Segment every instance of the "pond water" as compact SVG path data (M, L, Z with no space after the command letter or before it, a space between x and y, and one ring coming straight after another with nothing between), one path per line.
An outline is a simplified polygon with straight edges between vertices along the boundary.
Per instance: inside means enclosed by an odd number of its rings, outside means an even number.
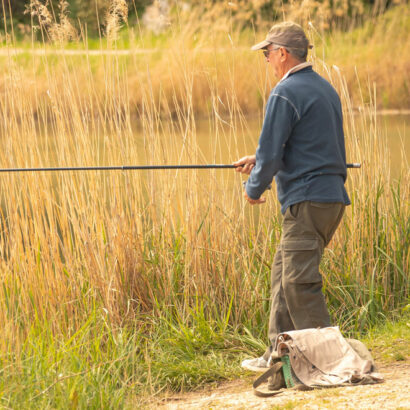
M136 132L133 144L141 144L137 150L143 154L130 162L148 164L229 164L246 155L254 154L256 149L263 118L247 117L237 121L220 119L216 121L202 120L195 123L195 131L188 131L184 136L184 126L179 130L175 130L175 123L162 124L163 131L144 136L141 132ZM384 169L383 165L390 166L390 177L396 181L408 168L410 148L410 115L406 115L378 115L376 124L369 126L359 125L364 123L363 118L358 115L355 119L356 127L355 135L359 139L368 140L371 131L373 134L370 149L366 147L367 155L373 156L373 150L377 153L375 162L364 163L361 170L355 169L349 170L348 174L368 177L378 171L368 168L370 163L378 165L382 160L387 162L379 165ZM160 174L180 185L176 195L182 198L190 191L201 191L201 195L207 195L210 189L213 194L225 200L239 194L241 189L241 181L247 180L247 176L238 174L231 169L222 169L218 170L200 170L195 172L183 170L179 172L169 171ZM358 162L367 157L362 153L354 153L347 143L347 162ZM246 207L257 219L260 207ZM151 144L156 146L156 153L146 151ZM148 182L150 173L144 173L139 175ZM158 138L157 144L152 144L152 139ZM197 175L197 179L191 179L192 175ZM275 187L272 193L276 198ZM160 175L156 172L155 179Z
M239 132L235 133L230 129L229 124L222 124L220 128L216 130L215 135L210 135L209 127L209 123L205 121L200 121L197 125L197 141L202 159L201 163L230 163L241 157L255 152L257 145L262 122L262 118L248 118L240 124L236 124L234 128ZM392 175L394 177L398 176L403 169L408 166L410 150L410 114L404 114L400 115L377 115L377 129L376 134L378 139L382 142L386 142L387 145ZM353 152L347 152L347 162L358 162ZM358 135L364 134L369 130L363 130L358 120Z
M392 175L397 176L402 169L409 166L410 156L410 115L383 115L385 116L379 116L378 122L379 121L381 132L381 136L386 139L390 152L391 158Z

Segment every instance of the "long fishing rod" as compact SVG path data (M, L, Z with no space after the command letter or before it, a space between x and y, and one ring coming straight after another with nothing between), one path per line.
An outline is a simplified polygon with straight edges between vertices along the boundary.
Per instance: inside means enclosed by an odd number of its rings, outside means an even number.
M222 169L242 167L242 165L237 166L229 164L213 164L201 165L195 164L193 165L151 165L129 166L104 166L82 167L56 167L34 168L0 168L0 172L6 173L21 172L66 171L106 171L119 170L123 171L130 170L159 170L182 169ZM350 163L346 164L347 168L361 168L361 163Z

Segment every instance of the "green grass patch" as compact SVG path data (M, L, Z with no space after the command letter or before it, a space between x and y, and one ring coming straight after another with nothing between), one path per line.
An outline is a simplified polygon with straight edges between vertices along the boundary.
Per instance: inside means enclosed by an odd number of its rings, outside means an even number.
M104 311L94 311L81 327L66 337L54 337L51 324L38 321L35 322L19 354L1 356L0 385L0 405L9 408L130 408L145 405L153 396L169 391L178 392L196 389L226 380L248 377L249 373L240 368L241 360L245 357L254 356L260 353L256 343L244 329L230 327L225 319L216 320L205 316L203 309L199 306L191 311L185 320L170 315L157 318L143 317L144 326L117 328L111 327ZM370 331L363 340L372 350L373 355L379 360L396 361L409 359L410 318L406 314L400 322L389 322ZM257 340L261 347L265 341ZM288 408L293 408L290 402Z
M387 322L381 326L372 328L363 339L363 342L370 348L375 359L389 362L408 361L410 357L410 305L408 305L403 310L401 319L396 322Z
M194 389L207 384L240 377L243 373L239 365L242 356L251 354L252 344L247 342L249 337L228 326L225 320L218 321L206 318L201 310L191 312L188 321L164 316L157 318L143 317L144 326L113 328L104 310L95 310L81 327L64 337L53 335L51 323L35 321L19 354L11 353L0 358L0 406L10 408L119 408L143 405L146 398L166 390L179 392Z

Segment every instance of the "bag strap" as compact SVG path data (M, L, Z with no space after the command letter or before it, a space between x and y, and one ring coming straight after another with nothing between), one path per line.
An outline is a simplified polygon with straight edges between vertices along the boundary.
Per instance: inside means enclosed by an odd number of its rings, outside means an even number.
M279 361L279 362L276 363L258 378L254 381L253 386L254 390L253 390L255 395L259 397L269 397L277 395L281 393L281 390L279 390L268 392L264 392L260 390L257 389L261 384L265 382L272 376L276 373L283 370L282 369L283 363Z

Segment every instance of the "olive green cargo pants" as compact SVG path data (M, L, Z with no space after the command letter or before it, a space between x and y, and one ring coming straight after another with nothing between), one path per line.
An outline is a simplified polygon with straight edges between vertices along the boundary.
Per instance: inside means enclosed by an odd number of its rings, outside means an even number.
M287 331L330 326L330 320L324 296L322 292L322 278L319 272L319 265L324 249L330 241L343 216L345 205L341 203L323 203L308 201L304 201L288 207L284 216L282 237L274 259L271 274L271 290L272 296L268 336L272 345L267 350L264 357L268 359L277 335L282 332Z

